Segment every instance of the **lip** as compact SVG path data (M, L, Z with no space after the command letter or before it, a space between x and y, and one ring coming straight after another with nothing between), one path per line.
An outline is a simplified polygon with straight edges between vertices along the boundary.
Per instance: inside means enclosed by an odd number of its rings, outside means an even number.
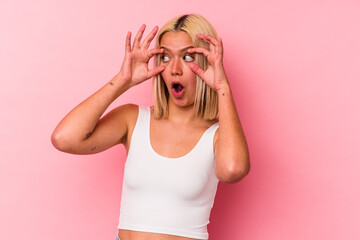
M184 95L185 91L185 87L184 86L181 82L177 81L173 81L171 84L172 94L173 92L174 97L179 98L180 98ZM176 91L173 86L175 85L173 84L181 84L183 87L183 89L179 92Z
M172 81L171 84L172 89L174 85L175 84L179 84L183 86L185 86L179 81Z

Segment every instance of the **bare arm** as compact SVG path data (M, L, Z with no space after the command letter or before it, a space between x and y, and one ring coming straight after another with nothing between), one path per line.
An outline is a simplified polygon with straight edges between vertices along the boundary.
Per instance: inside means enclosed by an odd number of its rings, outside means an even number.
M130 104L121 106L113 110L107 114L101 119L100 118L110 104L128 89L154 76L164 70L163 65L150 70L148 68L148 63L151 57L163 51L162 49L157 49L147 50L158 29L157 25L140 46L141 38L145 29L144 23L135 37L133 47L131 47L131 32L129 32L126 38L125 51L125 57L120 72L110 81L100 89L77 106L64 117L55 129L51 137L52 143L58 150L75 154L90 154L100 152L110 147L123 142L127 134L128 124L128 113L134 110L134 105Z
M225 183L235 183L239 181L245 176L247 175L250 169L250 162L248 148L247 144L237 112L223 64L223 45L221 39L218 40L211 36L206 34L198 34L197 37L202 39L209 44L210 51L203 48L192 48L188 49L188 52L195 52L202 53L208 60L210 65L205 71L195 64L191 62L189 65L193 71L201 77L210 87L216 91L218 96L219 116L219 128L215 136L215 173L219 180Z
M88 154L100 152L116 144L120 143L122 138L126 135L127 129L126 119L124 118L127 108L124 106L118 108L109 113L99 121L99 119L111 103L124 92L130 88L130 85L126 82L117 74L113 79L96 92L77 106L62 119L55 129L51 137L51 140L53 144L58 150L70 153L79 154ZM117 122L113 121L117 118Z
M250 167L250 162L248 148L245 136L238 115L229 84L224 84L224 86L217 91L218 95L219 115L219 126L215 152L216 166L217 164L216 173L218 177L219 175L223 182L228 183L235 183L239 181L248 174Z

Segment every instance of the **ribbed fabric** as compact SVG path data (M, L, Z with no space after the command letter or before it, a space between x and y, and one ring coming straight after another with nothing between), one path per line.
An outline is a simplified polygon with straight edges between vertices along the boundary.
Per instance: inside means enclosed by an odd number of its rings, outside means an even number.
M207 227L217 188L218 180L215 174L215 166L213 146L213 137L219 125L218 122L214 124L205 131L196 146L187 154L178 158L168 158L160 155L153 150L150 141L150 107L139 106L139 115L132 136L129 150L125 166L118 229L124 229L168 234L200 239L208 239Z

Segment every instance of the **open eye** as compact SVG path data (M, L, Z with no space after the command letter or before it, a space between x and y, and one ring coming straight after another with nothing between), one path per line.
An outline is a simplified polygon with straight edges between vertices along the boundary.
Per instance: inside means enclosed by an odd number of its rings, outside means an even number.
M167 62L169 59L169 57L165 55L161 55L160 59L161 59L162 62Z
M188 62L195 60L194 59L191 55L185 55L184 57L185 61L189 61Z

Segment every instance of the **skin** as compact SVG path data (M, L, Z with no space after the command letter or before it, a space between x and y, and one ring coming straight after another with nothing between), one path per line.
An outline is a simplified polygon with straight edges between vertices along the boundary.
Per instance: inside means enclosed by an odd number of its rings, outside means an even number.
M205 130L218 120L208 121L194 117L193 108L196 84L196 74L200 76L206 83L218 93L219 99L219 128L214 137L215 165L216 175L221 182L228 183L236 183L248 173L250 166L247 145L242 129L222 62L223 54L223 47L221 39L217 40L211 36L200 34L196 36L210 45L210 50L199 48L190 48L185 51L179 51L186 47L193 46L190 38L185 32L166 33L163 37L160 45L161 49L148 49L158 30L157 25L141 44L141 39L145 29L145 24L143 24L135 37L133 44L131 46L131 31L127 34L125 46L125 56L119 73L100 89L73 109L63 118L55 129L51 137L52 144L60 151L76 154L92 154L101 152L117 144L123 144L128 152L138 113L138 106L133 104L125 104L114 109L100 119L104 112L113 101L130 88L139 84L158 74L161 74L170 93L168 119L155 119L151 113L150 126L150 140L152 148L159 154L166 157L180 157L189 152L196 144ZM119 229L119 235L122 240L189 240L193 238L162 234ZM202 54L208 59L210 66L206 71L199 68L192 60L191 55L195 53ZM185 93L180 99L172 95L171 84L173 80L180 81L185 88ZM161 54L163 59L160 65L152 70L148 69L148 61L157 54Z
M171 32L164 34L161 40L160 48L164 48L164 52L161 56L161 66L165 66L165 70L161 72L163 78L170 94L169 103L171 111L178 110L186 111L192 117L186 121L191 121L194 117L192 109L194 103L196 90L196 75L189 66L190 63L194 61L194 54L188 53L185 48L192 47L193 49L193 44L190 37L183 31ZM184 94L181 98L177 98L172 94L171 83L174 81L179 81L184 87ZM183 117L181 113L170 112L169 116L176 116Z
M161 55L161 65L166 67L161 73L170 94L169 99L169 118L165 119L155 119L151 114L150 127L150 139L153 149L159 154L166 157L174 158L184 156L193 149L207 128L217 121L205 121L199 117L195 118L193 107L195 98L196 86L196 75L188 65L195 60L192 54L186 52L186 48L193 47L191 39L185 32L171 32L163 35L159 48L164 48L164 52ZM175 80L179 82L184 86L184 94L180 97L174 97L171 83ZM168 134L169 132L177 134Z
M208 85L217 92L219 100L219 129L215 135L214 142L216 138L215 153L215 172L219 180L226 183L236 183L246 176L250 170L250 162L247 144L236 108L228 80L223 64L223 44L221 38L217 39L207 34L197 34L197 37L203 40L209 44L209 50L202 48L194 48L188 49L188 52L193 53L195 52L203 54L207 59L210 65L205 72L194 63L190 63L189 65L193 71L201 77L205 82Z

